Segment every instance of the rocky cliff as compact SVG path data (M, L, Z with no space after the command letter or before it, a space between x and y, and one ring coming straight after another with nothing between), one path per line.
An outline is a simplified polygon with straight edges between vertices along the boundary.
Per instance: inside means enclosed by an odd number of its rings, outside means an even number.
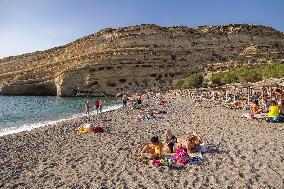
M44 51L39 51L18 56L12 56L0 60L0 93L6 95L49 95L70 96L75 95L79 92L104 93L112 95L124 91L132 91L148 89L156 89L168 87L173 79L184 77L196 72L207 72L227 69L245 64L255 66L284 60L284 34L270 27L254 25L238 24L219 26L202 26L193 28L183 27L162 27L155 25L146 25L134 26L116 29L105 29L95 34L84 37L69 44Z

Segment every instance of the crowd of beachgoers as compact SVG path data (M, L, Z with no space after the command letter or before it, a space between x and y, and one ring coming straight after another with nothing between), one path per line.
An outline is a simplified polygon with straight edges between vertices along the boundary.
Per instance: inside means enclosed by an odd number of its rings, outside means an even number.
M270 87L263 86L260 91L252 93L252 91L242 92L240 91L231 93L227 91L219 93L211 93L206 90L201 92L195 91L187 91L190 95L193 98L201 100L209 100L215 103L220 103L225 107L237 110L249 110L249 112L243 113L242 117L250 119L256 119L260 121L277 122L284 122L284 91L279 88L275 88L274 90Z
M283 106L284 92L278 89L274 90L275 94L269 95L264 87L261 93L257 93L247 98L245 93L220 95L216 94L211 95L207 92L199 92L191 90L176 90L163 93L151 93L130 95L124 94L119 97L122 103L122 109L101 113L103 102L97 99L92 107L87 97L84 105L86 116L78 118L54 125L14 134L0 137L0 164L1 168L0 188L124 188L270 188L283 188L284 170L284 153L283 132L284 124L272 117L280 118L283 113ZM229 108L224 108L220 102L224 98ZM265 116L257 117L266 121L253 121L257 114ZM89 114L94 107L96 114Z

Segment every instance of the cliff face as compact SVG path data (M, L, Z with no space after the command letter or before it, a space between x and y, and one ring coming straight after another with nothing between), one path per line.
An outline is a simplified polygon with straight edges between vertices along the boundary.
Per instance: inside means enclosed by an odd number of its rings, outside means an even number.
M10 95L52 95L67 96L74 95L78 92L87 92L113 94L124 91L133 91L147 89L155 89L168 87L173 79L180 78L199 71L206 72L226 69L244 64L256 66L284 59L284 34L269 27L250 25L236 25L204 26L194 28L182 27L160 27L156 25L145 25L114 29L105 29L95 34L84 37L69 44L51 49L17 56L0 59L0 84L1 94Z

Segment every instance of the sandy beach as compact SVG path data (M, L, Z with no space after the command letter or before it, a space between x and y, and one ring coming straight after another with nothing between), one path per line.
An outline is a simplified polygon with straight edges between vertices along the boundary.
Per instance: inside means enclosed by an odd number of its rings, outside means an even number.
M92 116L90 121L96 124L100 122L105 129L103 133L76 134L74 129L86 122L86 118L81 118L64 122L57 125L49 126L15 134L0 137L0 188L116 188L256 188L271 188L280 189L284 188L284 124L278 123L261 123L255 120L248 120L240 117L243 111L227 109L218 105L213 105L208 101L197 102L187 97L178 96L177 100L173 100L165 107L154 105L154 99L146 100L153 108L167 111L167 113L154 120L137 122L133 119L133 113L121 109ZM133 159L133 156L142 145L148 142L153 135L161 136L165 130L170 130L177 136L184 134L188 131L193 130L198 132L209 149L208 153L203 154L205 161L199 165L190 165L174 167L161 166L156 168L150 165L146 165ZM169 101L172 94L168 93L164 97Z

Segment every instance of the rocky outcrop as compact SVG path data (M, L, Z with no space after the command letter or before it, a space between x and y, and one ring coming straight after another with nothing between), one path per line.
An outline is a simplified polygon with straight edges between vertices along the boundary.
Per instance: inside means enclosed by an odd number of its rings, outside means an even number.
M8 57L0 60L0 84L1 94L10 95L51 95L70 96L75 95L79 92L86 92L114 94L124 91L133 91L149 89L153 90L169 87L172 80L186 76L196 72L208 72L227 69L245 64L255 66L284 60L284 34L270 27L240 24L220 26L204 26L192 28L184 27L160 27L156 25L148 25L134 26L116 29L105 29L95 34L84 37L69 44L51 49L17 56Z

